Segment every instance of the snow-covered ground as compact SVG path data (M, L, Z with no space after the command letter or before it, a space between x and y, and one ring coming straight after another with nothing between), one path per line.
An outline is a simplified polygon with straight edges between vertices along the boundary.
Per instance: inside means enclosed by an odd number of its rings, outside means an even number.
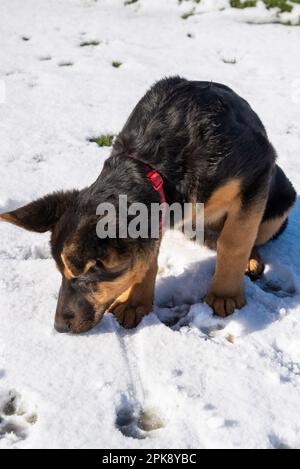
M201 302L213 273L215 254L183 239L177 234L167 234L162 246L155 310L136 330L128 332L119 327L111 315L106 315L97 328L81 336L60 335L53 330L53 323L60 278L50 257L47 235L31 234L4 223L0 224L0 448L263 448L300 447L300 235L300 201L294 209L288 229L281 239L264 248L263 254L268 266L265 279L255 284L245 279L249 305L226 320L213 317L209 308ZM123 0L0 0L0 212L11 209L55 189L86 186L96 178L109 151L87 141L90 137L119 131L135 103L155 80L167 75L179 74L188 78L218 81L229 85L248 100L261 117L278 152L280 164L300 191L300 144L300 28L277 25L250 25L225 12L216 11L192 16L185 20L180 17L193 4L174 0L144 0L125 6ZM100 45L79 47L85 41L98 41ZM111 65L114 61L123 63L118 69Z

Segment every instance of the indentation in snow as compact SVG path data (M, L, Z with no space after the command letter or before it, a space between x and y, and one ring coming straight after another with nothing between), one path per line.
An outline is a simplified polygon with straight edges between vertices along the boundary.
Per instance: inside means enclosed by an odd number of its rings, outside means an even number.
M33 409L28 407L28 406L19 393L14 390L9 390L8 392L0 391L0 438L12 438L13 440L24 439L28 436L28 433L32 425L36 423L38 418L36 413Z
M142 408L138 405L135 405L123 397L121 406L118 408L115 423L117 428L124 436L136 439L145 439L154 431L163 428L165 425L162 418L156 409L152 408Z

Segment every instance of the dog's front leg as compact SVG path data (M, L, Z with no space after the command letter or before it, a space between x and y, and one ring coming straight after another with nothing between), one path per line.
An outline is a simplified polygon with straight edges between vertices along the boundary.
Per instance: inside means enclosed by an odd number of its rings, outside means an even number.
M208 293L205 298L205 302L212 307L216 315L224 317L233 313L235 309L241 309L246 303L244 291L244 275L246 266L253 246L255 242L265 207L265 200L258 201L246 210L242 208L240 200L236 200L232 205L229 212L223 229L217 243L217 257L216 268L212 283Z
M158 269L157 259L158 255L156 255L151 261L149 268L141 279L141 281L134 284L126 291L110 306L109 310L117 319L124 328L134 328L139 324L143 317L152 311L153 305L155 286L155 282Z

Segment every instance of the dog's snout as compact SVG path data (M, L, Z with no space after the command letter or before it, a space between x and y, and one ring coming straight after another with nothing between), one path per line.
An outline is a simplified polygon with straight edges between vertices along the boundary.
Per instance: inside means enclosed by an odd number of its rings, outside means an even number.
M95 325L95 313L93 304L90 304L85 298L82 292L75 289L72 282L63 277L62 283L58 300L55 317L54 326L55 330L60 333L70 333L74 334L86 331Z
M75 314L68 311L62 314L62 316L63 320L66 321L70 321L74 319L75 315Z
M54 326L56 331L60 333L67 333L71 331L71 325L70 321L55 321L55 322Z

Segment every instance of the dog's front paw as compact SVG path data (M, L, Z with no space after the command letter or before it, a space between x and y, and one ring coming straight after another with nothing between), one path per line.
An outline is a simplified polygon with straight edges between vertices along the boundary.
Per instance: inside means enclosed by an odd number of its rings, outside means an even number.
M243 292L238 293L235 295L231 296L216 294L211 290L203 300L213 309L214 313L219 316L224 317L228 316L234 313L235 309L241 309L246 303L245 296Z
M146 306L147 305L134 306L127 302L123 303L117 303L112 306L109 310L115 316L118 321L124 328L128 329L135 328L141 321L145 315L149 314L152 310L152 305Z

